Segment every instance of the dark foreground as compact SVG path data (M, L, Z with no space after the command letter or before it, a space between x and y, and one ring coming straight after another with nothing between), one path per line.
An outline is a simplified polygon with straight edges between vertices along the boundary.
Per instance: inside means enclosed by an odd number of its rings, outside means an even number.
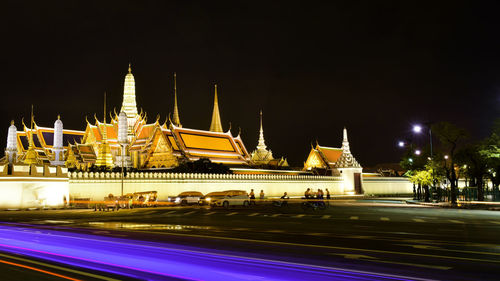
M364 201L337 202L324 211L304 211L296 206L288 208L272 208L268 206L253 206L247 209L215 210L199 207L134 209L115 212L95 212L87 210L69 210L0 212L0 269L4 280L110 280L137 279L164 280L417 280L497 280L500 273L500 212L490 211L443 209L413 206L382 201Z

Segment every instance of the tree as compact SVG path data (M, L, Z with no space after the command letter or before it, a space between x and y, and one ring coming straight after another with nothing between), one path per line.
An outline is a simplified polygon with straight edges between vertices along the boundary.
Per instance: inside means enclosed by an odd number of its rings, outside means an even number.
M486 171L486 175L489 177L492 182L495 189L499 189L500 179L500 136L493 132L491 136L484 141L484 143L478 153L483 157L487 167Z
M467 136L467 132L465 130L447 122L440 122L432 125L432 131L439 139L444 149L449 157L450 167L450 171L447 176L450 181L451 195L451 200L452 204L456 204L457 200L457 179L454 167L455 167L455 154L457 149L461 143L465 140Z
M431 172L427 170L422 170L416 172L409 178L411 183L416 184L420 187L420 186L424 187L425 193L425 201L429 203L429 187L433 182L433 178Z
M466 167L465 172L467 177L471 179L471 183L470 186L476 186L478 193L478 200L483 202L484 198L483 178L487 173L488 168L486 159L481 151L484 149L484 145L480 143L475 144L470 144L457 151L455 158L456 162L459 166ZM447 171L451 168L447 167Z

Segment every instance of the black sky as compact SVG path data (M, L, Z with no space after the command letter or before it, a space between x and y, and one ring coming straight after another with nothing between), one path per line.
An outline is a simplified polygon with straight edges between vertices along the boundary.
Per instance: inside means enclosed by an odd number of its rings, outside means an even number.
M487 135L493 119L500 116L500 6L494 2L466 1L350 1L321 2L265 1L229 2L207 1L64 1L60 2L34 1L4 1L0 13L1 48L0 65L2 91L1 116L5 127L0 144L4 148L10 119L14 119L19 129L22 116L29 117L30 103L35 105L36 121L41 126L52 126L57 114L61 114L65 128L84 130L84 115L92 120L95 112L102 119L102 97L105 90L110 104L120 110L124 76L131 61L136 83L137 101L152 121L160 113L162 122L173 108L173 72L177 72L180 115L183 125L190 128L209 129L215 83L219 84L219 100L224 130L231 121L235 136L241 126L243 139L249 151L257 145L259 109L263 109L266 142L276 156L286 156L291 164L302 165L313 141L323 145L341 147L342 127L348 128L352 152L363 166L398 161L400 153L395 147L396 140L408 134L409 128L415 122L449 121L466 128L477 138Z

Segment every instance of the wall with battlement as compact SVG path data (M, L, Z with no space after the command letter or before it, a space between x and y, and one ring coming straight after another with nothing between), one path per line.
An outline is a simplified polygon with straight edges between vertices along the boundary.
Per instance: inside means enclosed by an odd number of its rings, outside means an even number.
M245 190L249 193L252 188L257 196L263 189L266 196L281 196L285 191L291 196L299 196L304 194L306 188L329 190L331 194L344 194L343 180L339 177L300 175L261 175L239 174L211 174L177 173L132 172L124 178L124 194L145 191L158 191L158 200L165 200L170 196L175 196L184 191L199 191L205 194L212 191L235 190ZM93 200L101 200L109 194L121 195L121 173L89 172L68 172L71 198L89 198Z

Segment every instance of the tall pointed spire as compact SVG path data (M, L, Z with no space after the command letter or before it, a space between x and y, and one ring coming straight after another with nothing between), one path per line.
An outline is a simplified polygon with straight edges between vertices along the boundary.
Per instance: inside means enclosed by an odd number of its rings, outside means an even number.
M24 163L29 165L32 164L36 164L37 162L37 154L35 150L34 151L33 131L34 116L33 113L33 104L31 107L31 116L30 125L29 144L28 151L27 151L25 156Z
M350 148L348 139L347 134L347 130L344 126L343 133L343 139L342 148L343 152L350 153Z
M263 123L262 118L263 120L262 109L260 112L260 128L259 139L257 147L258 150L266 150L267 148L267 146L265 144L263 128Z
M11 120L11 125L8 130L7 142L7 146L5 151L5 155L6 155L10 164L11 164L17 161L17 129L15 125L14 124L14 120Z
M177 95L176 78L176 74L174 71L174 105L173 116L172 121L174 125L178 127L182 127L180 120L178 108L177 101Z
M260 126L259 139L257 147L251 154L251 159L253 163L258 165L267 164L272 160L274 159L271 150L267 150L267 146L265 144L263 128L263 118L262 109L260 112Z
M215 88L214 104L212 118L211 124L209 130L215 132L223 132L220 116L218 103L217 88L217 84L215 84L214 90Z
M137 109L136 99L135 92L135 80L133 75L131 71L131 64L129 64L128 71L128 72L125 77L123 98L122 107L120 111L124 111L130 119L131 118L135 118L138 112Z
M106 92L104 92L104 96L103 109L103 116L104 120L103 118L104 126L103 134L102 137L103 135L103 140L107 140L107 134L106 117Z
M106 109L106 93L104 93L104 107L103 105L104 113L104 125L102 131L102 139L101 143L99 147L98 156L96 160L95 165L99 167L103 167L111 168L113 165L113 159L111 153L111 149L108 142L107 141L107 135L106 114L107 116Z
M349 141L348 141L346 128L344 126L343 134L342 153L341 155L335 164L336 169L337 168L361 168L360 164L359 164L350 151Z

